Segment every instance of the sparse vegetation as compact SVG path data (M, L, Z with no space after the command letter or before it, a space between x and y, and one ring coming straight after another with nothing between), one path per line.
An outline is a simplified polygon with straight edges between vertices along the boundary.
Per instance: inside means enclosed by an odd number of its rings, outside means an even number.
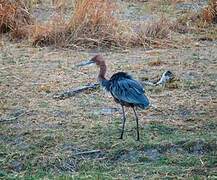
M217 134L216 107L217 81L216 69L217 49L216 42L217 34L215 17L209 13L214 11L215 0L208 3L195 5L196 1L155 1L141 2L136 0L116 1L107 1L99 0L87 1L47 0L43 1L37 0L26 1L16 0L0 1L0 27L1 31L0 50L0 179L216 179L217 155ZM96 82L97 69L93 67L80 69L74 66L82 61L90 58L97 53L101 53L106 58L109 68L108 77L115 72L122 71L128 72L137 79L143 81L147 80L154 81L166 70L173 72L175 76L171 83L161 87L145 86L146 93L154 107L147 110L139 110L141 142L135 141L135 124L132 113L127 109L126 135L123 141L118 140L121 123L120 108L114 103L112 98L98 88L63 100L54 99L53 95L71 88L75 88L90 83ZM199 7L197 11L192 10L190 6ZM24 39L21 41L11 41L11 39Z

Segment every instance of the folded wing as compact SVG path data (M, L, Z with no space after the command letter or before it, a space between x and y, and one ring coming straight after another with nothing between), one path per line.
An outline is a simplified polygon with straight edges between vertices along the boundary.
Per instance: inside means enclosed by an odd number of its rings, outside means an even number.
M117 99L124 102L133 104L142 108L146 108L149 104L149 100L148 99L144 94L144 90L141 84L138 82L132 79L130 79L120 78L111 84L110 89L111 94Z

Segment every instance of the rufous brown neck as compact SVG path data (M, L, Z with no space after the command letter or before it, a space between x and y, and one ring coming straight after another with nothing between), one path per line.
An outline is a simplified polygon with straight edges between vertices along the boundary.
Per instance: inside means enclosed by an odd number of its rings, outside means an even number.
M107 79L105 77L105 76L107 69L107 67L104 61L102 61L99 66L100 68L99 74L98 75L98 79L99 81Z

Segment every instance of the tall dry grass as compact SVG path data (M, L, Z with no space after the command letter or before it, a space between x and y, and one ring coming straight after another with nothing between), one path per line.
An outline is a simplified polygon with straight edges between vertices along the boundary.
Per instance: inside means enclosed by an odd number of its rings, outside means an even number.
M118 9L117 5L114 1L110 0L75 0L74 11L70 19L67 21L64 20L63 16L57 16L45 24L31 24L29 23L18 25L19 28L14 28L12 35L13 38L29 38L34 46L43 46L52 45L62 47L75 47L92 48L99 47L103 48L120 47L126 47L145 46L148 44L149 47L153 39L158 39L155 42L160 39L167 38L170 32L168 22L165 18L161 18L159 21L153 22L144 26L137 25L133 25L131 22L127 23L122 21L118 18ZM17 22L16 19L11 18L9 19ZM66 2L61 0L60 0L57 2Z
M155 47L159 48L166 47L170 47L172 46L172 42L170 40L172 30L171 29L172 24L171 23L166 17L162 16L160 19L149 22L144 23L137 26L135 34L136 38L132 39L133 43L133 46Z
M2 33L10 31L15 31L21 27L26 26L24 25L32 24L33 22L33 20L26 6L24 1L20 0L0 0L0 32Z
M77 44L83 44L87 43L90 45L98 45L103 44L108 45L108 43L112 43L116 41L118 34L118 28L120 24L117 19L113 16L116 11L116 4L108 0L76 0L75 3L75 9L74 13L69 22L68 27L68 28L71 33L70 41L73 43L73 42Z
M201 20L205 23L209 23L207 24L213 23L217 23L217 0L210 0L208 6L203 9L200 15Z
M117 5L113 1L107 0L76 0L75 3L75 10L72 16L69 21L65 27L58 30L54 30L45 36L41 36L40 32L35 38L33 44L39 44L46 43L50 44L52 40L56 39L55 36L59 36L60 34L64 37L61 38L62 41L64 39L66 47L72 45L86 47L95 47L99 46L104 47L118 46L122 46L126 45L130 41L127 35L131 29L117 19L115 15L117 11Z
M145 28L144 29L144 33L145 37L156 39L156 38L161 39L163 39L169 36L170 32L170 23L165 17L161 17L160 19L154 22L147 24Z
M106 0L76 0L75 3L75 10L71 18L65 27L59 28L57 31L57 28L52 31L48 33L39 32L38 36L35 36L33 44L36 45L46 45L53 44L57 43L57 45L72 46L90 48L101 46L102 48L107 47L120 47L145 46L153 40L151 39L162 39L167 37L170 32L168 22L165 18L162 18L158 21L150 23L146 27L142 26L138 26L139 30L134 31L134 25L120 21L117 16L118 12L117 4L112 1ZM61 42L57 41L61 40Z
M194 29L197 28L197 32L201 28L203 29L208 27L213 24L217 23L217 0L211 0L207 3L209 4L205 7L199 12L189 12L185 14L179 18L178 17L177 24L184 26L188 28Z

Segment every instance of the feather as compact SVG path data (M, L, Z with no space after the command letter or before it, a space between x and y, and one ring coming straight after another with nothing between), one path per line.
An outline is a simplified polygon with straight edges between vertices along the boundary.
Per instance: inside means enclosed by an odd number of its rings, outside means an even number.
M108 83L109 84L108 89L114 97L115 98L121 102L123 103L127 103L132 104L135 106L142 107L140 108L145 108L149 106L149 102L148 98L144 95L144 90L141 84L135 80L130 76L127 73L121 72L114 74L111 78Z

